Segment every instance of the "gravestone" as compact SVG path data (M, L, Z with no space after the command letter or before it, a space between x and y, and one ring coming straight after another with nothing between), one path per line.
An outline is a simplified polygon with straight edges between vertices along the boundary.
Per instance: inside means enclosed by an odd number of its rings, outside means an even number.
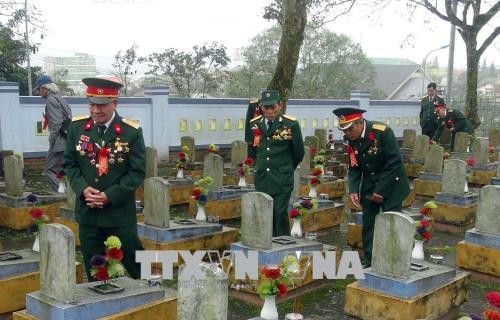
M206 187L210 191L221 191L223 184L223 161L222 157L216 154L209 154L205 155L204 159L203 168L203 177L211 176L213 180L213 185Z
M205 274L205 279L196 279L192 278L188 280L178 279L178 286L177 319L194 320L204 320L208 319L221 320L227 320L228 300L228 290L229 284L227 276L222 269L213 264L205 262L199 262L200 271ZM179 267L179 275L185 270L185 264Z
M403 132L403 142L402 146L403 148L414 149L416 144L416 130L412 129L404 129Z
M476 223L475 227L480 233L491 234L498 236L500 236L500 186L487 185L481 188L479 202L476 217Z
M385 212L377 215L375 222L373 245L372 264L372 271L378 273L398 278L408 278L410 274L411 253L413 248L415 231L414 220L404 214L397 212Z
M76 209L75 208L76 199L76 195L72 188L71 189L71 185L69 182L66 184L67 194L67 207L72 210Z
M271 196L261 192L250 192L242 196L241 232L241 241L243 245L255 249L271 249L272 243L273 210L273 200Z
M238 140L231 142L231 165L233 168L237 168L239 164L243 162L247 156L247 143L243 141L239 140Z
M155 177L158 176L158 153L157 149L153 147L147 146L146 148L145 146L146 167L145 178Z
M472 145L472 154L473 158L477 164L485 164L489 162L489 142L487 138L482 138L476 137L473 142Z
M23 162L21 158L14 155L5 157L3 165L4 169L5 186L5 190L6 194L12 196L19 197L23 196L23 189L22 185L23 173Z
M170 210L169 190L170 186L167 180L159 177L153 177L145 179L144 183L144 220L145 224L167 229L169 226L170 215L169 208Z
M292 192L290 200L292 202L294 202L298 200L300 196L299 194L300 184L300 169L298 168L297 167L294 171L294 183Z
M75 301L75 285L76 281L75 264L75 241L72 231L67 227L61 224L46 224L41 228L40 235L40 292L44 295L51 298L68 303Z
M417 162L424 162L429 149L429 137L425 135L417 135L415 141L415 146L413 156Z
M306 177L310 175L311 171L311 158L310 149L308 146L304 146L305 151L304 156L302 160L299 165L300 169L300 171L299 173L301 177Z
M465 161L457 159L451 159L444 162L443 176L442 183L442 192L459 196L464 196L464 188L466 181L466 176L467 172L466 165Z
M459 132L455 134L454 152L464 153L468 152L468 148L470 144L470 136L471 135L466 132Z
M443 157L444 149L442 146L434 145L430 146L430 147L425 159L424 168L424 172L428 173L441 174L443 169Z
M320 151L319 146L319 141L318 137L314 136L306 136L304 140L304 145L309 147L311 152L311 150L313 147L316 151L316 153Z
M0 150L0 175L3 176L4 174L4 170L3 166L4 160L6 157L14 155L14 154L13 150Z
M494 146L496 148L500 148L500 128L494 128L489 130L489 136L488 134L489 139L488 139L490 144Z
M318 139L318 150L325 149L326 149L327 135L327 131L328 130L319 128L320 129L315 129L314 134Z
M443 128L439 141L439 144L443 145L448 146L451 144L452 137L452 133L451 132L447 127Z
M188 148L187 152L185 152L187 156L187 162L189 163L193 163L195 160L195 142L194 137L188 136L182 136L181 139L181 152L183 146L187 146Z

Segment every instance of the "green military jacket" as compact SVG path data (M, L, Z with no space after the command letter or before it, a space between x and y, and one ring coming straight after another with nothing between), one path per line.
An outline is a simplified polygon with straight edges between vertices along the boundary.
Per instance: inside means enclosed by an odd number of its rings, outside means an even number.
M355 159L354 163L350 161L348 173L349 193L359 193L362 206L367 207L372 205L373 203L370 199L373 193L378 193L384 197L383 207L389 207L400 206L402 202L410 192L410 188L407 176L403 165L399 147L395 136L391 128L382 123L378 122L365 121L366 128L364 136L355 141L348 141L346 148L351 160Z
M423 132L430 131L434 132L437 128L438 124L438 120L434 108L436 104L445 103L444 99L438 95L434 95L431 100L427 94L421 100L421 108L419 116L420 120L420 125Z
M64 170L76 195L76 202L75 207L76 219L80 224L92 226L107 227L121 227L136 224L135 189L142 184L145 176L145 146L141 128L132 121L122 118L115 112L115 117L101 139L99 138L97 127L89 116L74 117L67 139L67 144L64 154ZM98 189L107 195L110 203L101 209L87 207L82 191L89 186ZM103 164L107 163L107 173L99 174L99 163ZM101 165L101 169L106 166Z
M452 131L452 135L458 132L466 132L472 135L474 134L474 128L470 120L465 118L461 111L451 109L447 109L446 114L444 118L439 120L439 124L437 129L432 140L439 141L443 130L446 127Z
M269 129L266 129L265 119L262 115L255 118L250 121L251 136L250 142L249 157L255 159L255 174L254 179L256 190L271 195L289 192L293 190L293 182L294 171L303 158L304 154L304 146L301 132L299 124L294 117L285 114L280 116L274 121Z

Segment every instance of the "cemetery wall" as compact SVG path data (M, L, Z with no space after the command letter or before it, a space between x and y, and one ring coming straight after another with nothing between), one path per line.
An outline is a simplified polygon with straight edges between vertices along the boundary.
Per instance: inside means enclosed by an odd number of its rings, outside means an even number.
M249 99L220 98L216 99L184 98L170 97L168 87L149 87L145 89L144 97L124 97L119 99L118 113L122 116L138 122L142 128L146 144L153 146L158 150L160 161L167 161L169 157L169 149L176 150L180 143L181 136L193 136L198 147L212 143L229 146L233 140L244 140L244 122ZM299 99L289 100L288 113L296 117L301 125L303 136L313 135L316 128L333 129L334 139L341 139L341 133L336 128L336 118L331 111L338 107L358 107L366 109L368 119L381 121L391 126L397 137L402 137L404 129L415 129L419 133L419 123L418 116L420 104L414 101L378 101L370 100L368 91L354 90L351 94L351 100L317 99L313 100ZM48 149L48 132L42 129L42 115L44 111L45 100L40 97L30 97L20 96L17 83L0 82L0 150L13 150L17 153L22 153L25 158L44 158ZM88 114L87 101L86 97L66 97L74 115Z

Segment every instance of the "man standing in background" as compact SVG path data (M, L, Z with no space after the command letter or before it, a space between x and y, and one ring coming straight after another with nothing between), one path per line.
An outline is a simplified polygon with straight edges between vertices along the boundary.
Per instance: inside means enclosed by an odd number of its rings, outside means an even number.
M421 99L421 108L419 116L420 120L420 125L422 130L422 134L427 136L432 139L438 126L437 116L434 109L435 105L438 104L444 103L444 99L436 94L436 83L428 83L427 90L428 94Z

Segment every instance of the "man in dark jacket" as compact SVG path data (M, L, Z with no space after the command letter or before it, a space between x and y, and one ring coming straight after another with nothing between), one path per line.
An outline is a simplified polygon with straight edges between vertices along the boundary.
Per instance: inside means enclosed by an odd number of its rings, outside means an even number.
M362 115L366 110L351 108L337 108L333 112L338 118L339 129L343 131L346 142L346 150L349 155L348 183L350 200L357 207L363 207L363 224L362 235L366 266L371 266L371 260L375 219L381 211L401 211L403 201L410 191L410 187L402 161L399 147L395 136L391 128L382 123L365 120Z
M445 127L448 128L452 135L450 147L450 151L454 151L454 144L455 136L457 132L466 132L470 134L470 135L474 135L474 128L470 120L465 118L461 111L451 109L447 109L445 103L440 103L435 106L436 113L438 116L439 121L437 130L431 139L439 143L442 132Z
M145 146L141 128L133 121L120 117L116 111L119 90L123 85L112 81L98 78L88 78L81 80L86 84L90 115L74 117L68 136L68 141L64 156L64 168L76 196L75 212L79 228L81 248L88 279L92 279L90 272L90 260L93 255L101 255L105 253L104 242L110 234L120 238L124 254L122 262L129 274L134 278L140 278L140 267L135 261L135 251L143 249L137 235L137 225L135 199L135 189L142 184L145 176Z
M427 90L428 94L421 98L421 108L419 116L420 120L420 125L422 129L422 134L428 136L432 139L437 128L438 124L437 116L435 113L434 106L439 103L444 103L444 99L436 94L436 83L428 83Z

